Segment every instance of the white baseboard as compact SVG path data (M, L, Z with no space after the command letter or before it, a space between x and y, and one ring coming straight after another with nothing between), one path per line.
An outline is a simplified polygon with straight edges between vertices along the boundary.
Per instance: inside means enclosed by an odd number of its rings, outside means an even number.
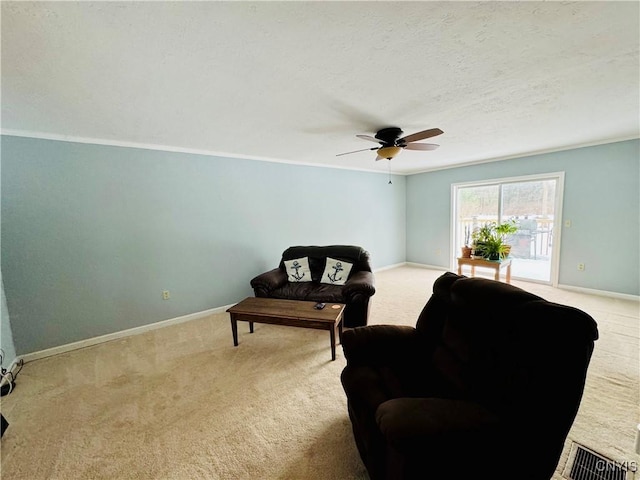
M601 296L619 299L635 301L640 303L640 296L600 290L573 286L560 284L556 287L565 290L588 294Z
M22 355L17 357L14 363L21 359L26 363L32 361L51 356L87 347L110 341L139 334L177 324L183 323L214 314L222 313L235 304L223 306L210 309L178 317L112 333L46 349Z
M139 334L177 324L183 323L210 315L224 312L234 304L218 307L137 327L79 341L17 356L7 370L13 372L21 360L25 363L43 358L91 346L110 341ZM565 285L559 285L556 288L583 293L640 302L640 296ZM379 272L403 266L409 266L440 271L450 271L446 267L410 262L404 262L379 268L374 271Z
M374 269L373 272L374 273L382 272L383 271L392 269L404 266L406 265L406 262L400 262L402 263L397 263Z
M567 285L559 284L556 288L588 294L613 298L640 302L640 296L615 292L579 287ZM411 262L406 262L407 266L444 271L454 271L444 267ZM549 285L545 282L537 282L534 280L515 278L516 280Z
M419 263L411 262L406 262L406 265L409 266L420 268L435 270L447 272L445 271L453 271L448 267L431 265Z
M450 269L442 266L437 266L431 265L412 262L403 262L399 263L390 265L379 268L373 270L374 273L382 272L383 271L401 267L406 266L435 270L442 271L451 271Z

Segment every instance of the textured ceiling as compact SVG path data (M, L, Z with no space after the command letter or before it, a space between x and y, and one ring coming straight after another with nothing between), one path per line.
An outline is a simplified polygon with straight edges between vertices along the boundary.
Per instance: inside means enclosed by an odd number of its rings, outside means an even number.
M442 145L435 151L404 151L390 163L393 173L407 173L638 137L640 111L639 2L215 2L2 2L2 133L147 146L386 172L389 161L374 162L375 151L335 157L339 153L375 146L354 136L397 125L407 134L438 126L445 133L428 141Z

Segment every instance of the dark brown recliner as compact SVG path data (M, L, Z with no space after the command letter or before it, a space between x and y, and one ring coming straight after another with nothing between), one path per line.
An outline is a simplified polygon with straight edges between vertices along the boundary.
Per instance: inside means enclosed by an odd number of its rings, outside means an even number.
M329 246L291 246L283 252L279 267L259 275L252 279L250 283L256 297L311 301L326 303L342 303L346 304L343 316L343 327L354 327L367 325L371 295L375 295L375 287L374 276L371 270L369 253L359 246L339 245ZM344 285L332 285L319 282L324 271L327 258L331 258L352 264L352 268ZM284 262L304 257L308 258L312 281L299 283L289 282Z
M344 331L342 341L347 364L341 375L356 444L372 480L488 478L492 479L547 480L552 477L581 400L588 366L598 333L595 321L587 314L575 308L552 303L514 286L487 279L462 277L448 272L434 282L433 293L419 317L415 328L408 326L376 325Z

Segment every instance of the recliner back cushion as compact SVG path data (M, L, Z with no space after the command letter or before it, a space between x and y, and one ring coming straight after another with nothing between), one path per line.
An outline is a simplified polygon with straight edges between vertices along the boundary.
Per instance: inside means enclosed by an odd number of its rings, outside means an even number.
M460 397L478 401L490 410L516 414L526 406L537 411L545 404L554 405L554 409L563 408L558 404L574 405L574 396L582 392L566 385L565 378L581 373L582 360L574 361L592 353L589 346L597 336L596 322L585 313L574 308L555 304L514 286L490 280L464 277L456 279L450 277L444 281L449 287L449 299L446 298L446 289L434 283L434 294L442 310L446 307L439 340L433 354L434 367L456 391ZM433 327L434 319L428 318L419 325L422 330ZM585 341L575 342L575 336L583 337ZM554 392L549 390L548 384L555 385ZM559 399L558 394L573 398Z
M427 349L431 352L442 336L442 330L451 309L451 297L450 293L451 285L463 277L457 275L451 272L447 272L435 280L433 287L433 293L420 314L416 324L416 329L421 335Z

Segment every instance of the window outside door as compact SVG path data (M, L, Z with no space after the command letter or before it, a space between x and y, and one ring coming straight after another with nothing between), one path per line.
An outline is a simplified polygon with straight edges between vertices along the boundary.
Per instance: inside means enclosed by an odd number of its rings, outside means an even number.
M519 231L507 237L506 243L511 245L512 277L544 283L557 284L557 267L559 246L560 220L563 180L563 172L548 175L494 180L480 183L458 184L453 185L453 251L456 257L460 256L461 248L470 233L488 222L504 222L512 219L516 221Z

